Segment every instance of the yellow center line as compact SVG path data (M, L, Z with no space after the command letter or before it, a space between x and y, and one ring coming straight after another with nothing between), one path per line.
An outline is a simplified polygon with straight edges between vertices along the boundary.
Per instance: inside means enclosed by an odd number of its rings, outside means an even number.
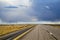
M32 30L32 28L30 29L29 30L25 32L13 39L14 40L18 40L19 39Z

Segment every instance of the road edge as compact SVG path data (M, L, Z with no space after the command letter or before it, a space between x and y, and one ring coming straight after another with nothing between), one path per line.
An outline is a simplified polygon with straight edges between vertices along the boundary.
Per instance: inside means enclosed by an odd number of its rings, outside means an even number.
M25 32L21 34L12 40L17 40L21 38L25 35L31 31L32 31L33 28L30 29Z

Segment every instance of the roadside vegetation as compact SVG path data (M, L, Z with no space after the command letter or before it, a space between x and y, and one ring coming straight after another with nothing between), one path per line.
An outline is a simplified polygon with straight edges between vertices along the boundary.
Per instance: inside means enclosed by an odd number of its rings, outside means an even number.
M56 24L54 25L50 25L57 28L60 28L60 25Z
M1 24L0 27L0 36L2 36L9 33L14 32L20 30L27 28L32 27L35 25L33 24L3 24L5 25Z
M44 25L48 25L58 28L60 28L60 24L46 24Z

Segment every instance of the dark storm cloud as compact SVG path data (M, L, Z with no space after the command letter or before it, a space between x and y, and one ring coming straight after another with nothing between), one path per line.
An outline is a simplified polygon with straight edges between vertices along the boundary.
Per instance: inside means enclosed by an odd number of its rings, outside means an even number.
M47 21L60 21L60 1L58 0L34 0L33 3L33 8L35 11L36 13L37 11L36 15L39 20L40 22L40 20Z

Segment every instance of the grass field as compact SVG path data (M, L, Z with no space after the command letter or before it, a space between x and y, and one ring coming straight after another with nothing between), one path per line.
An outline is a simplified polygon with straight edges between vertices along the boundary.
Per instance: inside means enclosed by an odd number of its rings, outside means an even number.
M45 25L49 25L53 27L60 28L60 24L47 24Z
M50 25L57 28L60 28L60 25Z
M32 24L33 25L27 24L9 24L11 25L3 24L5 25L0 25L0 36L2 36L9 33L20 30L27 28L35 26Z

